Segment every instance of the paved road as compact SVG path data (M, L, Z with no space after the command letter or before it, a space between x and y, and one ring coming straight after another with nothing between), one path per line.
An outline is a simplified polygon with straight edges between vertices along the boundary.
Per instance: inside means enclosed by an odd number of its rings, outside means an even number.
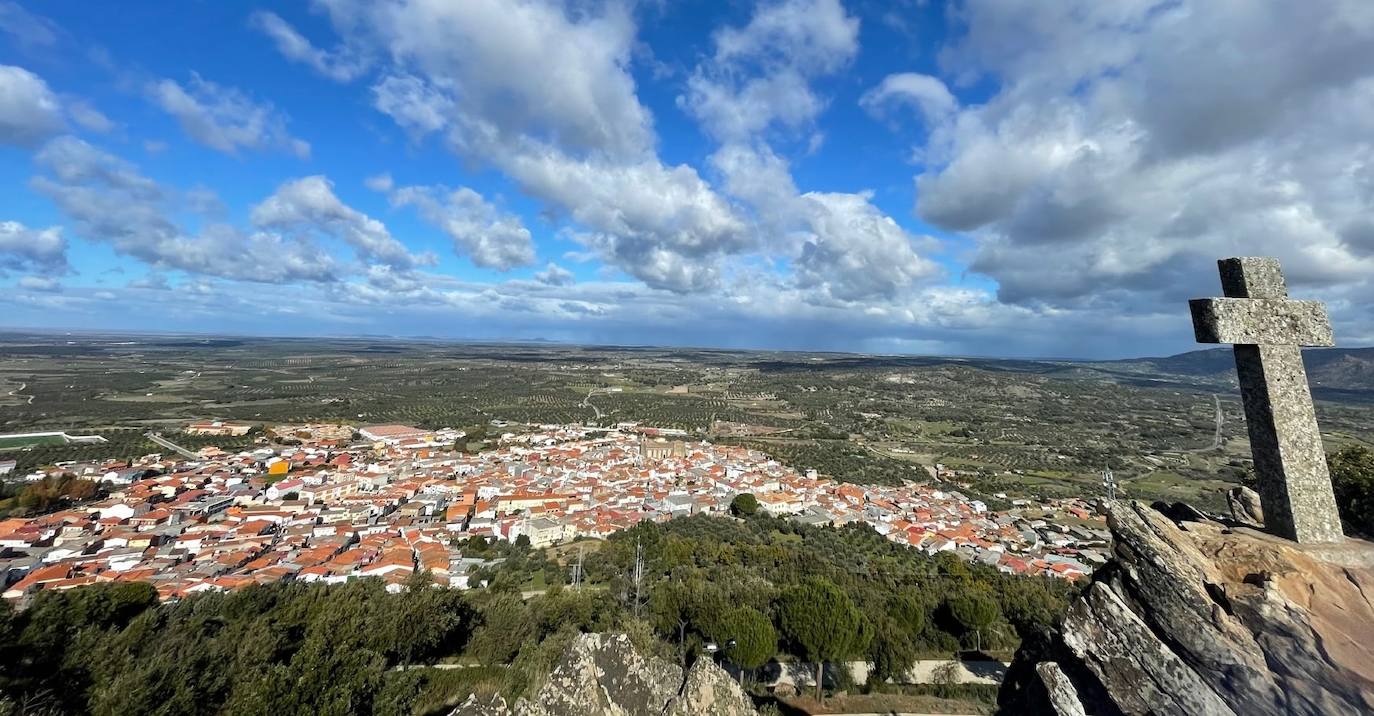
M596 388L590 389L582 404L582 407L589 407L595 411L597 421L599 422L603 416L598 406L592 403L591 402L591 397L596 393Z
M176 444L154 432L150 432L145 434L151 441L165 448L176 452L190 459L198 459L200 455Z
M1218 395L1213 394L1214 402L1214 409L1215 413L1214 418L1215 427L1213 443L1209 446L1187 450L1187 452L1200 453L1220 450L1222 446L1222 434L1224 423L1224 415Z

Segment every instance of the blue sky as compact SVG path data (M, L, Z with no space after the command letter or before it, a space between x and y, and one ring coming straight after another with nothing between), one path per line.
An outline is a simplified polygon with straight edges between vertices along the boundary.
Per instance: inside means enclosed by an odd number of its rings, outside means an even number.
M291 335L371 334L885 352L1102 357L1173 353L1193 347L1184 299L1216 293L1215 258L1240 254L1278 255L1296 293L1329 301L1342 345L1373 342L1374 212L1374 5L1348 0L1323 0L1304 10L1286 2L1125 0L1121 2L770 0L755 3L592 0L320 0L295 4L3 2L0 9L0 178L9 189L0 208L0 297L9 328L158 330Z

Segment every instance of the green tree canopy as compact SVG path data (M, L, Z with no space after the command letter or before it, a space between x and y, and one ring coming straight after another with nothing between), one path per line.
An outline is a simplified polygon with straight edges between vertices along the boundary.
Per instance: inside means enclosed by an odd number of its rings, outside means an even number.
M863 617L845 592L827 579L813 578L783 592L779 612L782 631L804 659L817 663L816 682L818 699L820 698L823 666L825 662L846 658L862 646L866 635Z
M722 620L721 633L715 635L718 641L723 643L733 639L735 645L727 650L726 657L735 664L744 669L754 669L765 663L776 654L778 637L771 620L759 611L749 607L738 607L728 612Z
M910 635L920 634L924 629L927 621L928 605L914 594L906 593L893 597L889 604L889 612L899 626L903 628Z
M873 678L881 680L892 679L899 679L911 670L917 658L915 637L902 625L889 617L882 617L875 626L873 638L869 646L868 655L874 666Z
M947 600L946 605L951 616L965 632L972 632L977 635L979 647L981 648L981 635L1001 617L1001 611L996 601L987 595L977 591L971 591L953 597Z
M469 652L485 665L491 666L509 663L525 641L535 633L536 622L529 608L518 594L503 594L496 596L481 609L482 624L474 633L469 648Z
M757 513L759 509L759 504L756 497L750 493L742 493L735 496L731 503L730 508L732 515L743 517L751 516Z
M1374 536L1374 451L1357 445L1344 448L1328 456L1328 461L1337 503L1342 520L1349 531Z

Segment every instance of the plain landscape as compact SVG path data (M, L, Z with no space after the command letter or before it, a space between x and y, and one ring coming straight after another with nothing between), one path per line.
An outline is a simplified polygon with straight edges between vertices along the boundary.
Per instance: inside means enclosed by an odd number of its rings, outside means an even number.
M695 437L756 447L799 469L813 469L855 484L922 479L938 463L958 471L965 486L978 494L1038 497L1093 496L1102 491L1101 472L1112 469L1124 496L1221 506L1224 491L1241 480L1250 452L1229 349L1213 349L1166 357L1105 362L1012 360L515 344L473 344L387 339L290 339L111 334L8 334L0 337L0 433L57 432L102 435L107 444L62 444L61 438L10 439L0 448L18 463L17 473L58 461L136 457L161 450L143 435L154 430L178 431L189 421L219 418L264 424L314 422L403 423L431 429L488 427L491 422L609 425L628 421L684 431ZM1374 447L1368 427L1374 414L1374 349L1309 349L1306 358L1326 442L1332 451L1351 444Z

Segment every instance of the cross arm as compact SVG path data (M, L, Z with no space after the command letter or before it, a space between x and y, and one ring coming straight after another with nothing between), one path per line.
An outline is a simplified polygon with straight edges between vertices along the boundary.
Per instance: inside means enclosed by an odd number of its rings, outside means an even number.
M1322 302L1281 299L1231 298L1203 298L1189 301L1197 342L1204 343L1321 346L1334 346L1333 332L1325 306Z

